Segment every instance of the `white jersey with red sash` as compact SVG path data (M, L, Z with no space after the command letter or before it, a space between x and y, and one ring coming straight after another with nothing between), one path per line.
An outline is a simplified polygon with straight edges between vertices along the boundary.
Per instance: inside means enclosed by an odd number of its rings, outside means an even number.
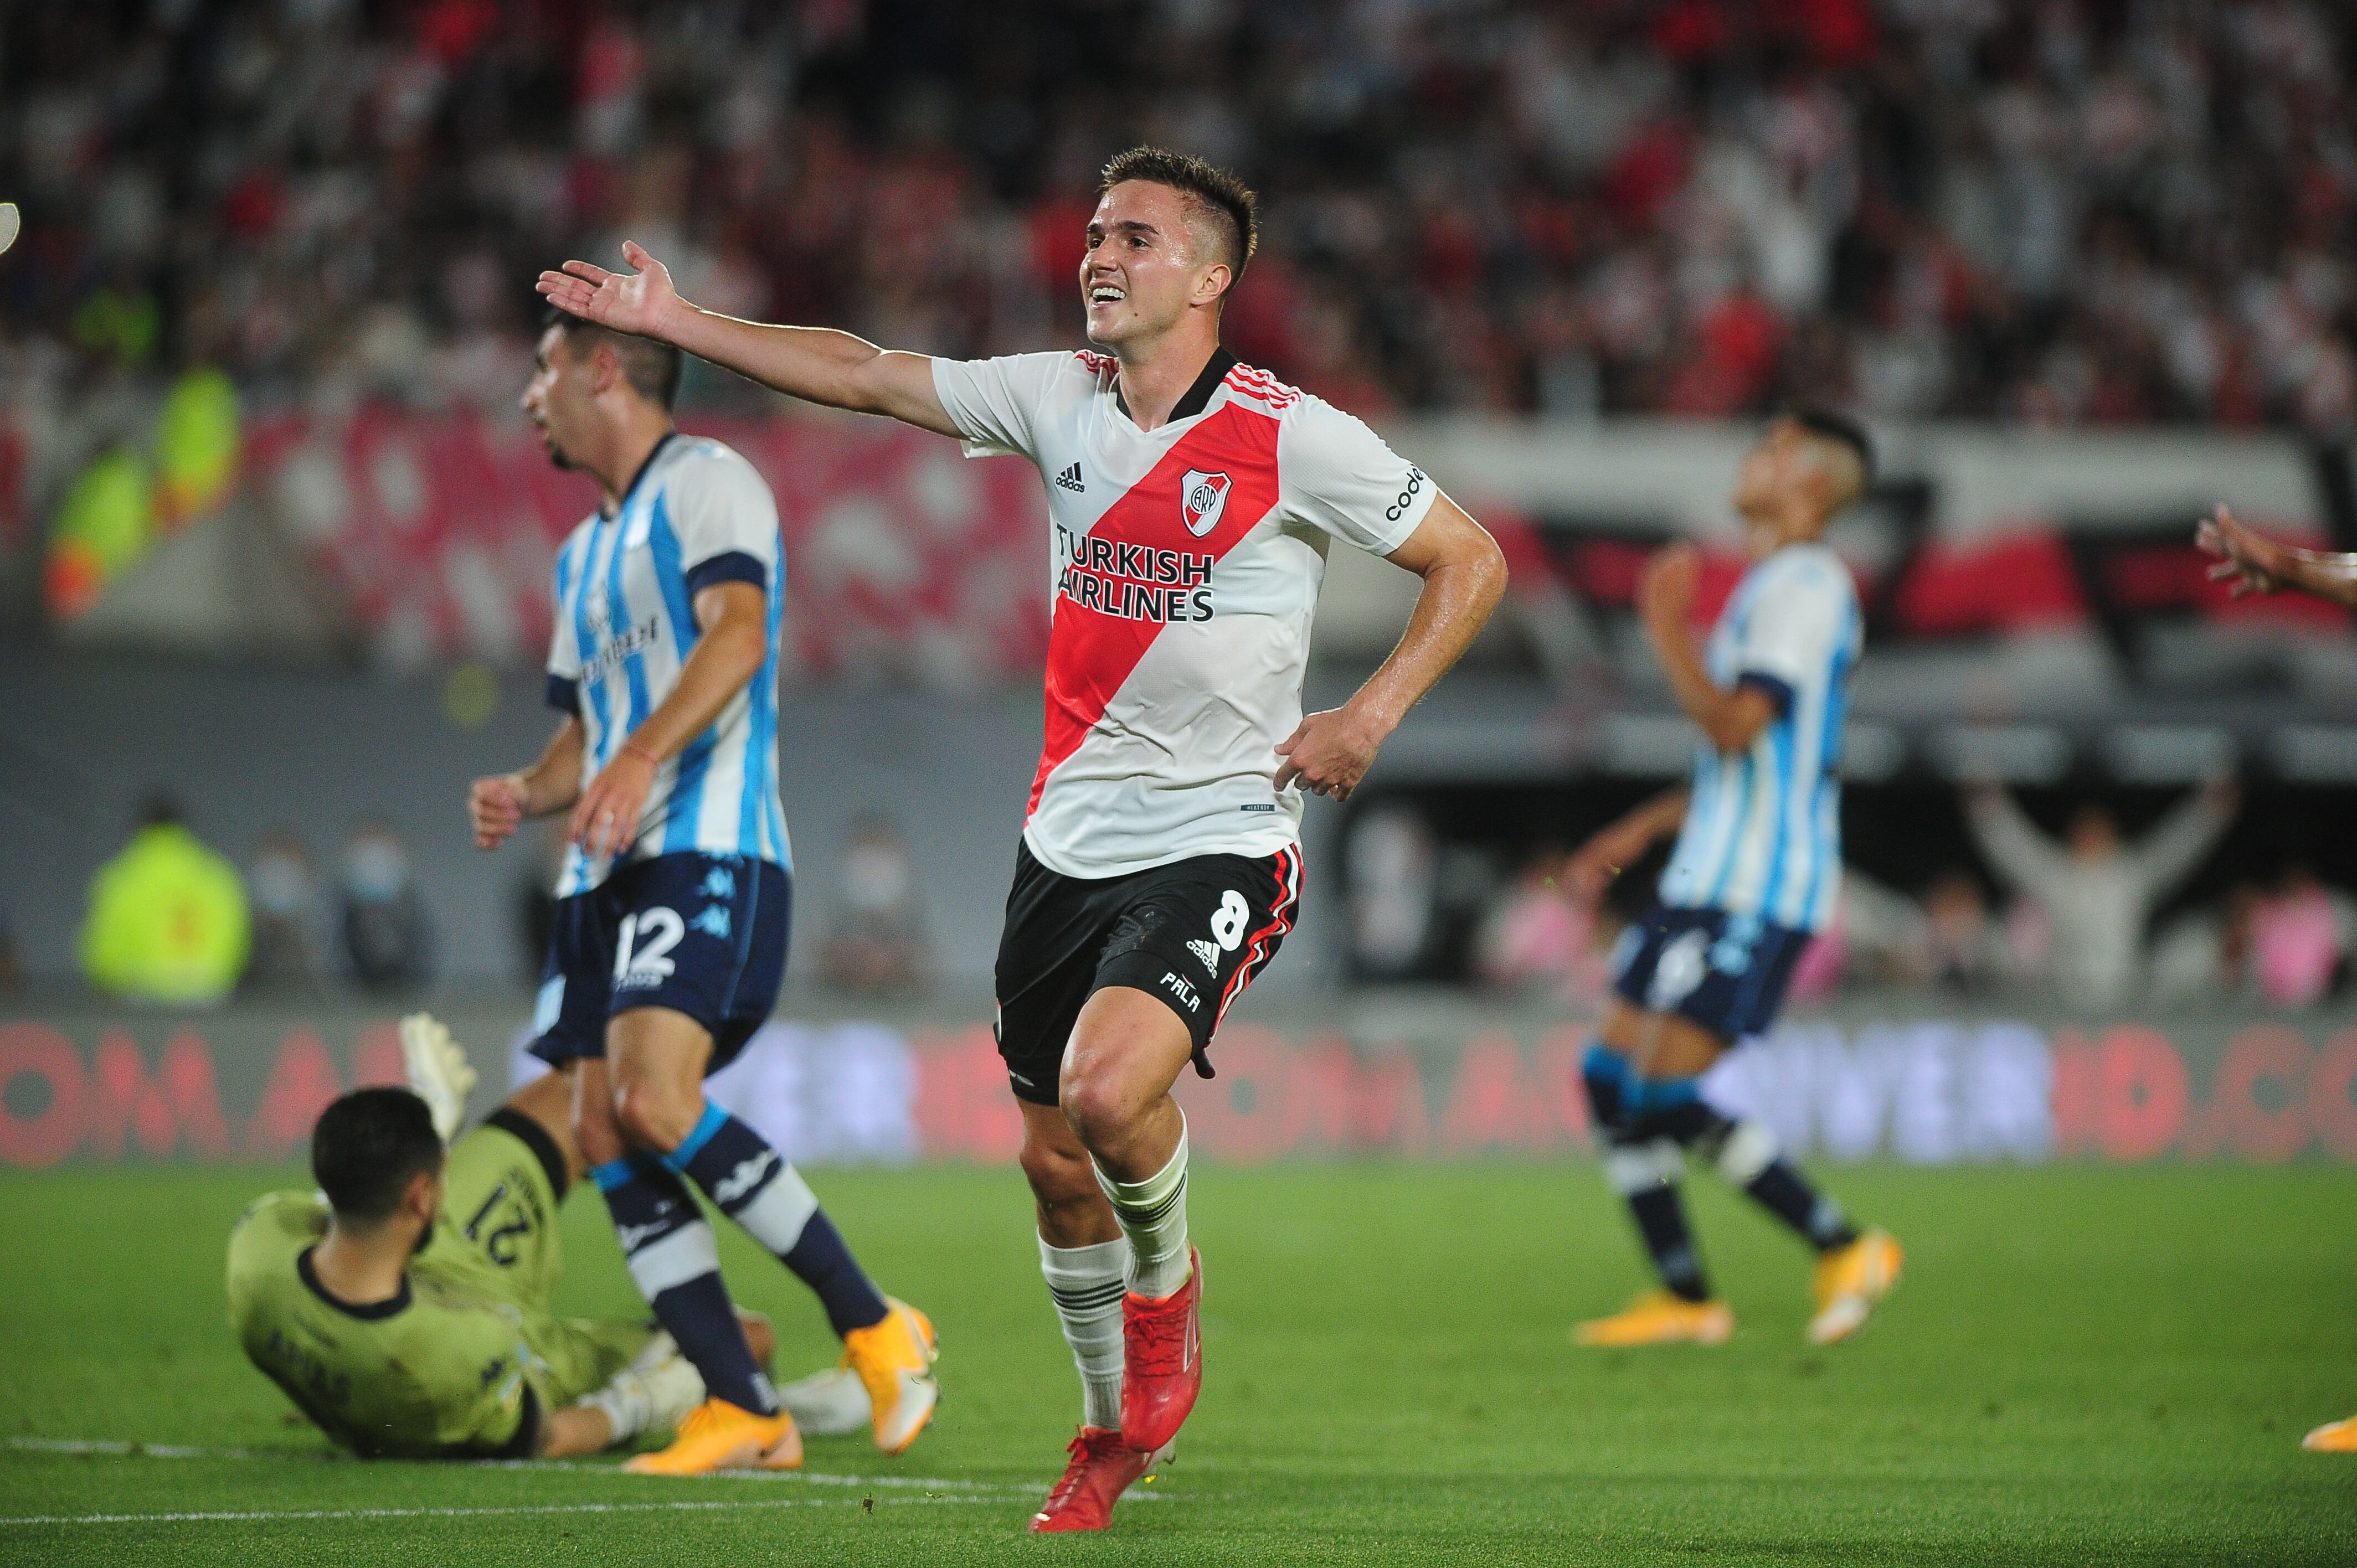
M933 364L936 391L973 456L1021 455L1040 467L1050 509L1052 623L1047 670L1044 742L1023 832L1035 856L1049 869L1074 877L1112 877L1207 854L1269 856L1297 841L1303 796L1275 791L1275 746L1297 727L1313 615L1330 540L1384 554L1405 542L1431 506L1437 487L1358 420L1221 352L1158 430L1139 430L1121 401L1114 360L1102 354L1054 352Z

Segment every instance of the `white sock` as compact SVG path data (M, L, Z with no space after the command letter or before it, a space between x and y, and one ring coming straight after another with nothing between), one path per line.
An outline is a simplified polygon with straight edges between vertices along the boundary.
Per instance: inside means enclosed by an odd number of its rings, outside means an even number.
M1156 1300L1174 1294L1185 1284L1190 1273L1185 1197L1187 1178L1188 1142L1183 1123L1174 1155L1161 1170L1139 1182L1114 1180L1100 1166L1095 1173L1130 1243L1131 1259L1126 1288L1141 1296Z
M1119 1430L1124 1360L1123 1298L1130 1244L1124 1239L1073 1249L1056 1248L1043 1239L1039 1240L1041 1265L1066 1338L1072 1350L1083 1387L1083 1422L1092 1428Z

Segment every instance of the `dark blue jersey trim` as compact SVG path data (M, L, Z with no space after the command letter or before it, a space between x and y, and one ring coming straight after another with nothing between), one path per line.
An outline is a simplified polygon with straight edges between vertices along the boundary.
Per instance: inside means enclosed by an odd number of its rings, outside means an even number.
M767 591L768 570L757 558L746 552L731 551L708 558L689 568L683 576L691 599L705 589L723 582L744 582Z
M1792 685L1781 678L1760 671L1751 671L1741 674L1737 682L1738 690L1748 688L1759 690L1770 698L1778 717L1788 715L1793 708L1796 694Z
M581 711L580 694L577 681L553 673L547 676L545 696L547 705L558 711L577 718Z

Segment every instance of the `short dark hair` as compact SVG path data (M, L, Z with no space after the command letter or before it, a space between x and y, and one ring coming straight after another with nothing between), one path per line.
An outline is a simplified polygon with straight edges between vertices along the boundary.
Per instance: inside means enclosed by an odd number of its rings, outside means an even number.
M1257 250L1256 197L1239 177L1200 157L1150 145L1139 145L1117 155L1103 169L1100 194L1118 184L1135 180L1163 185L1180 191L1196 215L1209 217L1219 234L1224 259L1232 270L1232 288Z
M651 338L618 331L585 319L551 304L544 312L541 326L543 335L553 327L560 329L577 352L591 351L601 343L613 348L627 382L640 394L669 412L675 403L683 373L683 355L676 347Z
M1819 406L1804 406L1792 411L1790 417L1812 435L1838 443L1852 450L1860 464L1862 488L1870 488L1874 481L1876 470L1873 450L1867 432L1860 422L1837 411Z
M317 1119L312 1133L311 1166L314 1178L339 1219L370 1224L389 1218L398 1208L404 1193L416 1175L440 1170L446 1154L425 1101L406 1087L371 1087L352 1090L331 1102Z

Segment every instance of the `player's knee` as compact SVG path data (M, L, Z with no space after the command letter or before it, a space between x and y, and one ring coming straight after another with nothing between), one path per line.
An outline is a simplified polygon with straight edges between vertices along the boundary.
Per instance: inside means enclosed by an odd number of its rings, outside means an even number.
M1036 1142L1027 1142L1020 1155L1021 1168L1039 1203L1044 1208L1054 1208L1085 1200L1098 1192L1090 1161L1084 1154L1050 1147Z
M669 1152L677 1148L694 1128L703 1111L702 1094L683 1095L671 1085L650 1079L626 1079L615 1085L615 1119L624 1138L637 1147Z
M1065 1116L1084 1144L1093 1146L1134 1122L1143 1107L1138 1095L1114 1073L1077 1071L1067 1069L1060 1087L1060 1103Z

